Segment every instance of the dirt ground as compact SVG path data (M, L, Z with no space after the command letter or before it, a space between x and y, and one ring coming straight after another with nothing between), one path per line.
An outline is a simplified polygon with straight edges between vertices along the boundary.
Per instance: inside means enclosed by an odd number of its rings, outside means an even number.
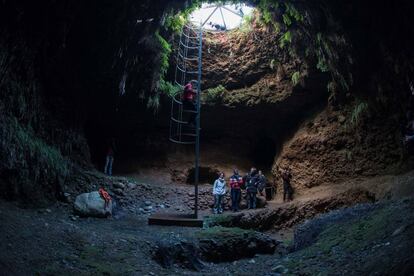
M123 197L118 196L119 206L116 210L113 217L109 219L81 218L73 215L71 204L59 202L47 208L39 209L23 209L11 202L0 202L0 229L1 233L0 254L0 275L71 275L75 274L86 275L190 275L194 274L209 275L251 275L251 270L257 275L276 275L275 268L282 260L280 255L258 255L251 259L244 259L230 263L213 264L205 262L205 268L198 272L176 267L165 269L151 258L157 241L170 238L190 239L199 229L192 228L147 226L147 217L154 212L190 213L190 208L184 204L188 197L188 192L192 187L188 185L163 185L167 174L148 175L140 174L133 176L129 176L127 181L146 188L136 188ZM387 176L350 181L346 184L314 187L307 194L299 195L293 202L282 203L279 198L269 203L266 209L287 208L293 205L299 210L301 205L308 209L316 200L333 199L350 189L367 189L378 199L388 198L396 199L413 194L414 171L400 176ZM294 226L277 230L273 229L266 232L287 244L292 242ZM113 181L125 181L125 178L114 177ZM210 215L210 210L204 210L203 215ZM147 210L146 200L152 207Z

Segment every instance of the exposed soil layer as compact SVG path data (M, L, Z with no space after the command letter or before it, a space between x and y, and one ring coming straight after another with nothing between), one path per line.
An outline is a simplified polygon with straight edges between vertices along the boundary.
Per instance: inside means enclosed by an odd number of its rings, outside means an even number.
M307 219L312 218L319 214L328 212L332 210L338 209L343 207L352 206L358 203L374 202L375 198L368 191L360 189L351 189L346 192L338 194L333 197L323 198L301 202L279 205L281 206L274 205L267 209L234 214L224 215L220 217L213 217L209 223L211 226L218 225L226 227L238 227L246 229L256 229L262 231L270 230L274 229L278 230L291 227L300 223Z
M311 69L310 61L301 59L288 53L288 49L283 49L278 45L281 34L268 29L258 24L253 23L251 30L244 32L238 30L227 33L206 33L203 51L203 97L208 119L210 110L209 105L216 105L212 111L216 109L221 114L223 107L237 109L239 118L231 121L231 116L223 116L224 121L228 124L240 123L240 121L247 125L254 120L259 116L270 116L270 112L281 115L292 115L297 108L308 108L310 104L316 104L324 96L324 74ZM299 74L298 82L291 81L294 73ZM249 113L249 108L255 111ZM217 89L220 85L224 89Z
M289 167L292 172L292 185L297 192L316 186L329 183L331 184L341 182L351 177L375 175L396 172L403 159L403 150L401 146L402 139L399 133L399 125L387 118L376 116L368 118L368 111L362 112L356 120L353 114L356 104L337 111L328 109L318 114L312 119L305 122L291 140L285 143L273 167L273 173L279 177L279 168Z

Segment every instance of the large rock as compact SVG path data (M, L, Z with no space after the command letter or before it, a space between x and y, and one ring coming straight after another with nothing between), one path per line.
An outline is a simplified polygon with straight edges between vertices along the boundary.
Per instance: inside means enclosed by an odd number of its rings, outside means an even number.
M98 191L88 193L84 193L77 196L75 200L74 207L75 212L82 216L102 217L106 217L112 215L112 200L105 209L105 202L100 195Z
M214 228L204 229L196 234L199 240L199 247L202 258L211 262L225 262L237 260L244 258L250 258L257 254L272 254L274 253L279 242L273 239L267 235L259 232L237 228L212 227Z
M162 240L157 242L153 255L153 259L165 268L170 268L175 265L181 267L198 271L202 269L204 266L200 259L199 249L197 247L195 243L186 241L179 241L172 239L168 239L166 240Z
M228 262L246 258L251 258L258 254L274 254L280 242L275 240L266 234L250 230L245 230L238 228L213 227L195 232L195 237L189 240L179 240L169 237L160 241L155 245L152 258L166 268L177 266L183 267L195 270L199 270L203 268L203 261L218 263L223 262Z

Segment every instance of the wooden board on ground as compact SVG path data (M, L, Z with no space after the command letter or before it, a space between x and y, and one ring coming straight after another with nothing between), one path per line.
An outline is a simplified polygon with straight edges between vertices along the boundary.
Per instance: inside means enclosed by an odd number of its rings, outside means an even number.
M151 215L148 219L148 224L151 225L177 226L194 227L203 227L203 219L198 217L199 218L195 218L193 214L184 214L164 213L156 213Z

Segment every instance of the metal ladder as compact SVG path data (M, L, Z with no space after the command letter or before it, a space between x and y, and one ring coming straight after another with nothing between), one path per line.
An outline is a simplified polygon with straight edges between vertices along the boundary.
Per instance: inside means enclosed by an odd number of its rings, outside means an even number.
M188 23L183 28L181 32L177 51L175 75L175 84L181 87L181 93L179 93L172 98L171 105L170 134L169 139L172 142L179 144L196 144L199 130L200 107L201 81L202 59L201 61L202 49L202 30L190 25L192 23ZM196 98L196 111L192 110L186 110L182 103L183 90L184 86L191 81L193 88L197 91ZM196 123L199 125L195 127L189 125L187 122L188 117L190 117L191 113L197 113Z
M201 102L200 104L201 88L202 58L202 26L197 28L189 22L183 28L180 35L176 62L175 79L175 84L180 86L182 92L172 97L171 106L170 131L169 140L174 143L185 145L190 145L195 144L195 181L194 190L195 197L194 208L194 217L198 219L198 193L199 171L200 141L200 120ZM196 90L196 111L192 110L185 110L182 99L184 86L190 82ZM187 121L191 113L196 113L196 124L195 128L190 126Z

